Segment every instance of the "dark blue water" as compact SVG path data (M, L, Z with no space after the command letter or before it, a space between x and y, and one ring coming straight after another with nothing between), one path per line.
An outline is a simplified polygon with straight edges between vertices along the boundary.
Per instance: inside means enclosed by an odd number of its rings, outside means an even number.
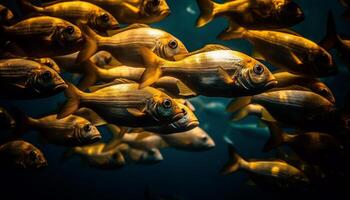
M268 134L267 130L256 128L252 126L257 120L253 116L233 127L228 115L224 109L228 99L206 98L200 97L192 101L197 108L197 115L203 128L212 136L216 143L216 148L206 152L186 152L170 149L162 150L165 160L156 165L145 166L133 165L127 166L120 170L108 171L93 169L83 165L77 157L65 163L60 163L59 159L64 148L38 143L34 133L29 133L24 137L34 143L44 151L49 163L49 167L41 172L35 173L15 173L2 172L0 176L0 199L6 199L1 195L12 195L13 198L66 199L143 199L144 189L148 186L154 194L163 194L176 195L184 199L221 200L243 198L276 198L281 194L270 192L265 192L246 184L247 176L241 172L228 176L223 176L219 174L220 169L227 160L227 149L222 137L229 134L234 140L238 150L246 158L266 158L272 155L260 153ZM216 39L216 35L226 27L227 23L224 19L216 19L205 27L200 29L195 28L195 22L198 15L198 9L195 0L167 0L173 13L167 19L153 26L169 32L181 39L189 50L195 50L209 43L223 44L233 49L250 54L252 50L251 46L247 41L239 40L224 42ZM304 36L317 42L325 36L327 12L331 9L335 15L338 31L345 34L350 34L349 22L344 21L340 16L345 9L335 0L295 0L305 11L306 20L293 28ZM16 105L30 116L37 116L54 111L59 103L64 101L63 94L50 98L41 100L1 102L7 105ZM324 80L333 91L339 106L343 105L345 94L349 91L350 81L350 74L338 55L334 53L340 72L337 76L325 79ZM1 0L0 2L6 5L14 6L13 0ZM204 109L200 105L209 104L208 108ZM104 136L108 137L104 130Z

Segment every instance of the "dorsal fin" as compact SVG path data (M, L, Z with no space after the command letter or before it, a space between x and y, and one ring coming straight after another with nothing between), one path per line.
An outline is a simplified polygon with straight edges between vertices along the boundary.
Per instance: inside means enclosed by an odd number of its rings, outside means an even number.
M295 32L294 30L288 29L277 29L274 31L283 32L281 33L286 33L298 36L303 37L300 33Z
M54 1L50 1L42 3L41 4L42 7L45 7L53 5L59 3L71 1L72 0L52 0Z

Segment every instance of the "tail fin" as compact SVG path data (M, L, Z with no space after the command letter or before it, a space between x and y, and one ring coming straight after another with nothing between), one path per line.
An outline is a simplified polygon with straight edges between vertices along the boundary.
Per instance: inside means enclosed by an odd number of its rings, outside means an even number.
M79 53L76 59L76 63L81 63L88 60L89 58L93 56L93 55L98 49L98 39L99 35L92 30L88 25L81 22L78 22L78 25L81 30L84 33L85 41L86 39L85 44L83 48Z
M224 137L224 139L228 144L228 149L229 159L227 163L224 166L221 171L222 174L225 175L236 172L238 170L239 170L242 160L243 160L241 156L237 154L236 149L234 146L233 142L228 138L226 137Z
M164 60L163 59L159 57L149 49L145 47L141 47L139 50L143 58L143 59L146 69L143 73L141 77L140 82L139 88L143 88L148 86L151 85L157 81L158 81L162 74L162 72L160 66Z
M328 50L332 49L336 47L339 40L339 37L336 31L336 27L334 17L332 12L330 10L328 14L327 25L327 32L325 38L320 42L320 46L327 50Z
M217 6L217 4L210 0L197 0L197 4L198 4L200 10L200 14L199 19L198 17L196 24L197 22L197 27L202 27L209 23L214 17L216 13L214 11L215 6Z
M229 112L235 112L245 107L251 103L251 97L241 97L239 98L235 99L237 100L232 100L229 104L226 109Z
M17 1L21 7L22 10L26 13L35 13L39 11L39 12L43 10L43 8L36 6L29 2L31 1L27 0L17 0Z
M264 152L267 152L273 149L274 149L279 146L283 143L283 134L284 134L282 129L275 123L269 122L264 122L267 123L270 131L270 137L264 146L263 149Z
M60 119L64 118L77 111L79 107L81 95L84 93L81 91L72 84L71 83L67 83L68 85L68 87L65 92L65 97L66 95L67 100L63 106L61 108L57 116L58 119Z
M229 27L219 34L218 37L219 39L224 40L239 39L243 38L247 30L243 27L242 27L234 22L233 19L229 18L228 17L229 23Z

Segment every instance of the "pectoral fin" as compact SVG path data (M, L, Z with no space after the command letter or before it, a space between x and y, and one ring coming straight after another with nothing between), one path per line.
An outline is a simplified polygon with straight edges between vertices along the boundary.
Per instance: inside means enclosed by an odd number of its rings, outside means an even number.
M235 83L235 82L225 70L220 66L218 66L218 72L222 77L224 81L226 84L230 84L230 85Z
M270 122L277 122L277 120L264 108L263 110L262 108L261 115L262 115L261 118L262 120Z
M179 80L177 80L176 83L177 86L179 91L179 95L184 96L197 96L197 94L193 91L186 85L181 81Z
M127 108L127 111L131 114L136 117L141 117L146 115L146 113L141 111L142 110L140 110L136 108Z
M303 62L299 59L297 55L296 55L292 52L290 52L290 55L292 59L293 59L295 63L299 65L303 64Z
M128 3L124 2L121 4L128 10L135 14L139 13L140 11L140 9Z

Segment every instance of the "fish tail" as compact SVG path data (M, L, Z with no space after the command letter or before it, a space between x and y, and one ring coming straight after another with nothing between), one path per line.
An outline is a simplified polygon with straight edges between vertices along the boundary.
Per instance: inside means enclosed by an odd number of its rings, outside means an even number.
M67 99L66 101L61 108L58 114L57 115L57 119L61 119L66 117L72 114L79 109L80 99L83 94L83 92L81 91L72 84L70 83L66 83L68 84L68 88L65 91L65 95Z
M243 119L249 115L250 113L249 107L247 106L245 106L245 107L239 110L238 113L236 113L233 115L231 120L234 121L238 121Z
M328 50L332 49L336 47L339 41L339 37L337 33L336 28L334 17L332 12L330 10L328 14L327 25L327 32L325 38L320 42L320 46L327 50Z
M99 79L98 68L94 63L89 60L82 63L81 62L81 66L84 68L84 72L85 72L82 78L77 86L79 89L83 91L91 86L93 86L98 80Z
M148 86L151 85L157 81L158 81L162 74L162 72L160 66L163 61L163 59L159 57L149 49L145 47L141 47L139 50L144 62L144 64L146 68L141 77L139 87L140 89Z
M197 0L197 3L199 7L200 11L200 15L197 20L196 25L197 23L197 27L202 27L209 23L214 17L216 13L215 12L215 6L219 5L210 0Z
M27 13L35 13L43 10L43 8L33 5L29 0L17 0L18 3L23 11Z
M283 135L284 133L282 129L275 123L269 122L264 122L268 124L269 129L270 133L270 137L264 146L263 149L264 152L267 152L273 149L274 149L279 146L284 142L283 139Z
M226 109L229 112L235 112L245 107L251 103L251 97L241 97L239 98L238 98L234 100L232 100L229 104Z
M225 175L236 172L236 171L240 169L243 159L236 151L236 149L233 143L228 137L224 137L224 139L228 145L228 151L229 159L226 164L225 164L221 170L221 174Z
M244 34L248 31L243 27L242 27L234 22L233 20L229 18L229 27L219 34L218 37L219 39L223 40L240 39L244 37Z

